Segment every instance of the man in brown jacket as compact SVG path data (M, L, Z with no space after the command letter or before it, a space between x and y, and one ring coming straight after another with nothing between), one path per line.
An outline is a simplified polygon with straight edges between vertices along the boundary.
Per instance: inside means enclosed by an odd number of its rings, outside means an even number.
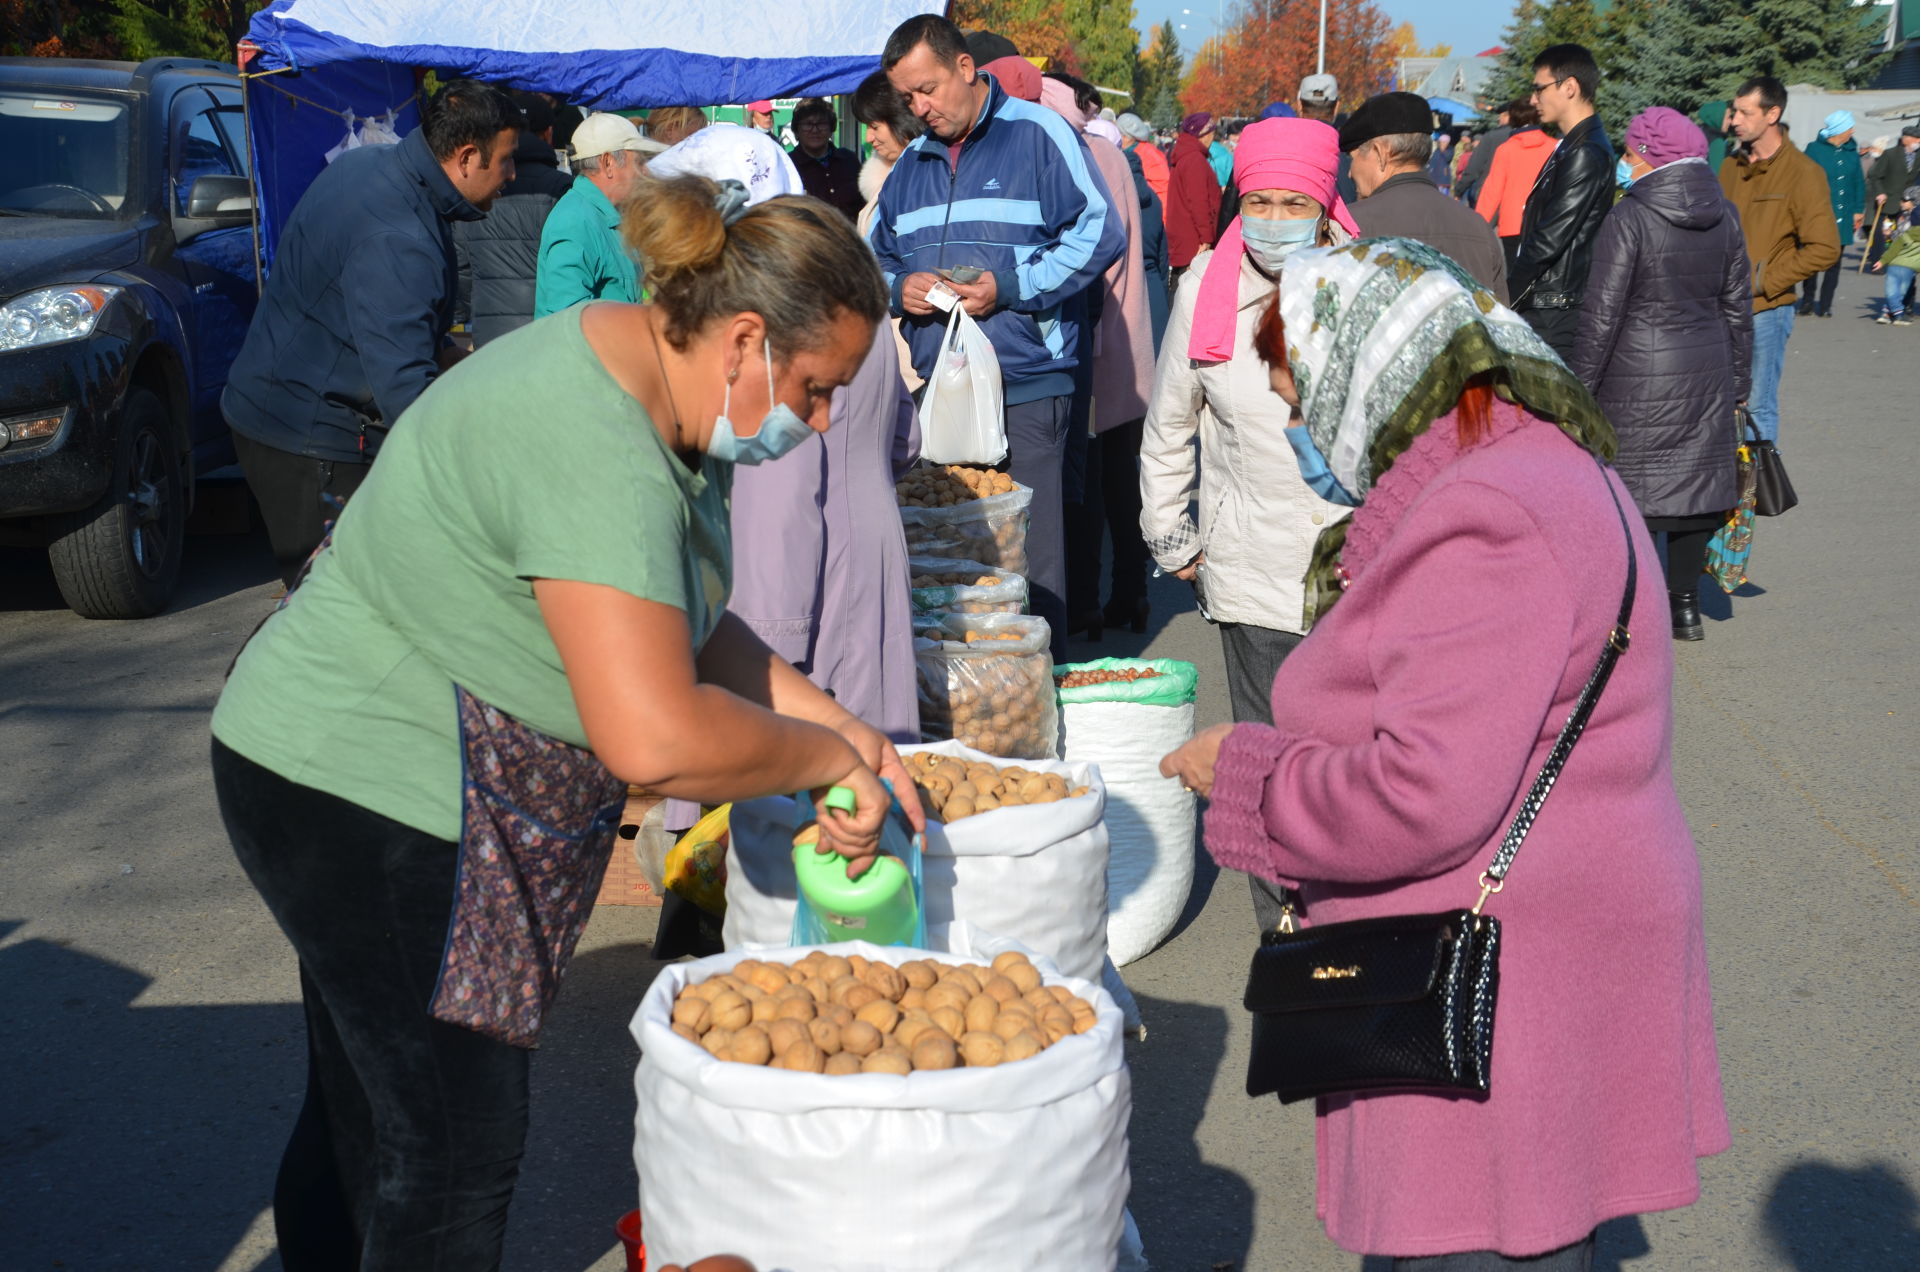
M1413 93L1397 92L1374 96L1359 107L1339 130L1339 145L1352 156L1351 175L1360 198L1349 210L1364 237L1398 236L1425 243L1455 260L1503 304L1509 300L1504 253L1492 226L1467 206L1443 194L1429 174L1431 110L1426 100Z
M1794 324L1796 290L1801 282L1839 261L1840 245L1824 171L1790 142L1779 125L1788 94L1778 79L1756 76L1741 87L1734 100L1732 128L1739 147L1724 160L1718 175L1723 191L1739 213L1752 267L1753 327L1752 386L1749 407L1756 428L1763 438L1777 442L1779 431L1778 389L1786 346Z

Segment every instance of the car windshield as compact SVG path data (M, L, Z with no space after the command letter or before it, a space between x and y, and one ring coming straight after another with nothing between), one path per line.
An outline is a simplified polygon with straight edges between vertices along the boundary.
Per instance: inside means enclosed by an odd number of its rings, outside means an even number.
M126 202L129 179L129 111L124 103L103 97L59 96L59 92L0 87L0 200L0 212L96 219L117 217Z

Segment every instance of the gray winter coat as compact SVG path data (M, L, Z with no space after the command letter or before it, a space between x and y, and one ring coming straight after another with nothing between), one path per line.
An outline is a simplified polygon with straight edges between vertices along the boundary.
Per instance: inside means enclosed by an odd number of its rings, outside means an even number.
M571 188L573 177L558 170L555 150L535 133L522 132L515 152L516 176L496 198L485 220L461 224L456 230L460 272L460 317L467 322L476 347L532 321L539 245L544 222L555 203Z
M1617 468L1645 517L1683 517L1731 509L1737 501L1735 404L1749 394L1752 339L1750 282L1746 248L1738 217L1711 170L1703 161L1677 161L1639 178L1607 216L1597 235L1571 370L1591 389L1619 433Z

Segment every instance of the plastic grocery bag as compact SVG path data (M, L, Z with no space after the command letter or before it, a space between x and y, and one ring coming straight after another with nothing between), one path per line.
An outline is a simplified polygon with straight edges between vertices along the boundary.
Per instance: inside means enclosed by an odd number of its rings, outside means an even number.
M1026 576L1028 565L1025 543L1032 497L1032 490L1015 482L1013 491L944 508L901 507L900 513L910 555L963 559Z
M1050 627L1043 618L1003 614L945 615L919 623L915 641L917 690L923 741L955 739L995 757L1026 760L1053 758L1058 744L1057 704L1052 675Z
M682 1264L723 1249L764 1266L819 1272L985 1272L1044 1267L1049 1272L1110 1272L1121 1259L1129 1181L1127 1128L1131 1109L1130 1077L1122 1053L1120 1009L1096 981L1068 976L1036 958L1044 983L1062 985L1095 1007L1096 1026L1013 1065L926 1073L832 1077L720 1061L671 1031L671 1004L681 989L727 970L746 957L795 962L806 950L739 951L663 968L630 1024L643 1055L636 1071L635 1155L648 1252L653 1260ZM951 953L844 942L830 949L895 965L924 957L946 962L986 961L1014 945L959 924L946 933Z
M728 851L730 804L724 804L705 814L667 853L663 873L663 883L666 888L711 915L722 916L725 905L726 860Z
M909 572L912 580L911 601L915 614L954 613L958 614L1023 613L1028 599L1028 581L1020 574L961 559L916 556L909 559ZM959 574L977 581L972 583L921 583L927 578Z
M928 294L930 302L950 310L942 345L922 395L919 411L922 459L933 463L996 464L1007 456L1002 378L997 356L986 333L945 288L936 288Z
M1193 737L1197 672L1193 664L1172 660L1104 659L1055 667L1056 677L1075 671L1151 669L1157 676L1060 689L1061 753L1064 759L1098 765L1107 788L1106 818L1110 840L1107 937L1110 959L1122 966L1149 953L1172 931L1187 903L1195 871L1196 800L1177 780L1159 773L1160 759Z
M1740 494L1739 503L1708 541L1706 570L1728 594L1748 581L1747 566L1751 556L1757 497L1757 470L1749 448L1743 444L1738 451Z

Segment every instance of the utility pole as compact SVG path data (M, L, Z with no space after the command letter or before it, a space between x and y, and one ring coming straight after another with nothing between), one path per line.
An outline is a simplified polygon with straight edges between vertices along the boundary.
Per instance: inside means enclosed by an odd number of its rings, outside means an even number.
M1320 0L1319 11L1318 42L1317 67L1316 73L1325 74L1326 33L1327 27L1327 0Z

